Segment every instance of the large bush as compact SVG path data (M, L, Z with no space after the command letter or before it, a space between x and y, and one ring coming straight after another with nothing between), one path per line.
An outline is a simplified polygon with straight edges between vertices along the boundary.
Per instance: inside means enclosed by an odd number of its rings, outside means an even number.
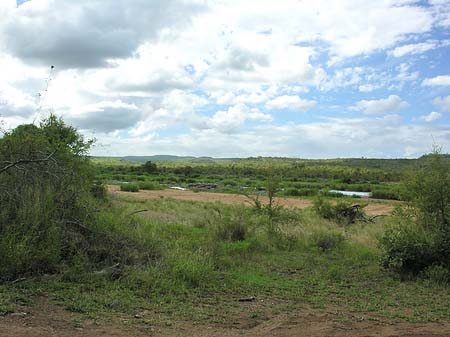
M403 198L409 202L408 210L399 212L394 216L393 223L388 228L380 240L380 245L383 254L382 265L401 274L411 274L415 275L434 266L438 268L444 268L450 271L450 160L437 151L421 159L421 166L415 171L407 175L403 184Z
M62 263L79 254L79 249L86 241L92 233L85 225L93 221L94 214L92 205L93 181L93 172L87 155L92 141L86 140L71 127L55 116L51 116L37 125L22 125L4 134L0 142L0 279L10 279L21 275L56 271Z

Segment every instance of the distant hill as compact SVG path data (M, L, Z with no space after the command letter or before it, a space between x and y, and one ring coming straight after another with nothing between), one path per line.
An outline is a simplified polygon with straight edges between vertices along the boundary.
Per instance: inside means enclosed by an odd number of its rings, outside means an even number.
M216 161L225 160L237 160L241 158L216 158L205 156L200 157L190 156L163 155L153 155L151 156L134 156L112 157L107 157L99 156L93 157L103 160L111 159L111 160L128 162L141 163L145 163L146 161L159 162L175 162L179 161L195 163L212 163Z
M189 161L195 159L196 159L196 157L190 156L185 156L165 155L155 155L151 156L126 156L119 158L126 161L143 162L141 163L148 161Z

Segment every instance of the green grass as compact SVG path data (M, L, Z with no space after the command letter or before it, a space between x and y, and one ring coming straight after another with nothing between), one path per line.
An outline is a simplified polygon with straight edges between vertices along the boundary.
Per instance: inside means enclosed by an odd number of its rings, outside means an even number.
M267 219L247 207L173 200L169 198L149 200L139 200L121 197L113 200L113 211L106 211L100 217L99 226L139 242L144 248L153 252L147 263L131 264L123 268L121 277L114 279L87 269L74 280L72 271L51 277L29 279L16 283L0 284L0 315L30 304L34 295L45 294L68 310L82 314L85 318L106 318L116 314L132 315L143 310L159 313L159 323L181 318L199 322L224 322L240 313L238 298L252 296L258 298L259 311L252 314L257 316L267 310L282 312L299 309L309 304L318 310L331 307L375 317L380 316L396 320L421 321L449 321L450 311L448 304L450 289L446 286L419 280L404 282L380 268L376 236L383 231L383 224L356 224L345 228L319 218L309 210L284 210L280 215L276 233L267 233ZM240 221L250 229L244 240L236 240L228 236L217 236L217 226L230 221ZM325 251L317 245L317 237L326 233L342 236L338 244ZM143 209L147 211L130 216L135 211Z

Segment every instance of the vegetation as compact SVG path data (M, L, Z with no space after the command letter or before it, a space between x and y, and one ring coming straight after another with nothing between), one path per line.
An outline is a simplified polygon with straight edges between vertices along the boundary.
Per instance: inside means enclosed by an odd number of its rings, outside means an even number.
M121 184L120 185L120 189L121 191L134 192L138 192L140 188L140 186L136 183L123 183Z
M111 163L92 164L87 153L93 141L86 140L60 119L52 116L38 126L23 125L7 133L0 141L0 203L0 315L5 315L31 303L35 295L44 293L68 310L96 319L118 314L136 317L137 313L149 311L145 324L165 323L172 318L183 318L198 322L229 322L232 317L247 314L256 321L262 320L259 310L289 312L308 304L317 311L331 306L373 317L422 321L449 320L450 232L449 214L450 182L448 159L438 153L422 158L402 186L396 175L412 163L402 161L340 160L324 163L303 161L253 158L243 164L237 161L213 162L204 158L202 162L178 162L172 166L147 161L135 164ZM145 199L107 195L103 182L119 181L121 190L158 189L168 182L215 181L220 177L222 186L248 194L254 202L252 207L175 200L170 198ZM381 177L388 180L408 203L406 208L401 202L393 217L367 219L361 199L342 199L330 201L328 193L317 193L323 187L338 183L363 189L383 184ZM302 210L277 206L275 196L282 194L294 195L306 190L314 199L314 207ZM257 298L257 310L250 306L244 314L237 304L241 298ZM301 174L310 174L314 171L324 175L336 173L332 181L320 178L301 178ZM374 182L363 182L378 171L387 171ZM257 192L267 194L270 203L261 205Z
M436 271L440 269L438 280L442 281L443 275L450 275L450 163L436 150L435 152L428 156L419 170L410 173L406 176L404 186L404 195L410 206L406 211L398 210L380 241L383 252L383 265L404 275L436 275Z
M258 158L236 159L189 158L160 156L153 157L125 157L125 159L109 158L93 158L97 172L96 177L106 183L113 184L124 182L149 182L157 185L189 187L190 183L213 183L219 185L214 191L220 192L249 194L265 191L268 179L275 174L278 178L278 191L280 195L290 196L315 197L319 192L323 194L330 190L341 190L367 192L372 192L372 198L401 200L400 185L404 172L420 167L427 158L420 158L415 160L349 159L317 160L310 160L286 158ZM332 196L342 196L338 194Z
M38 125L22 125L4 135L0 142L0 162L4 164L0 172L0 254L0 280L11 280L48 273L60 273L71 267L86 270L132 259L131 254L138 255L132 237L122 235L123 228L116 227L110 220L105 202L106 190L99 182L94 180L94 171L87 154L93 141L85 139L60 119L52 115Z

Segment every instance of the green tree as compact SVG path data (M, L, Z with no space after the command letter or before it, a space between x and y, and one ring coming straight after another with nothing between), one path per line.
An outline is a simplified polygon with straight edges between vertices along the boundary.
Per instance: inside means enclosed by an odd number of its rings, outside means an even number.
M24 274L54 271L62 260L68 258L75 242L80 229L72 226L86 220L90 215L89 199L94 176L87 153L93 141L84 139L75 129L67 125L58 117L52 115L37 125L22 125L4 134L0 141L0 278L11 278Z
M381 238L380 243L383 255L382 262L383 266L403 274L417 274L429 268L443 268L450 271L450 162L448 157L441 154L439 149L435 149L431 154L421 158L419 167L405 177L403 185L403 196L409 203L409 207L406 211L402 210L397 211L393 218L392 223Z
M440 148L436 148L432 153L422 158L422 165L415 172L411 172L404 180L403 189L403 195L405 199L409 201L416 211L419 220L422 225L428 228L432 229L436 227L441 230L450 231L450 159L443 155L442 156Z
M146 161L141 167L143 171L147 173L152 174L158 171L157 165L151 161Z

